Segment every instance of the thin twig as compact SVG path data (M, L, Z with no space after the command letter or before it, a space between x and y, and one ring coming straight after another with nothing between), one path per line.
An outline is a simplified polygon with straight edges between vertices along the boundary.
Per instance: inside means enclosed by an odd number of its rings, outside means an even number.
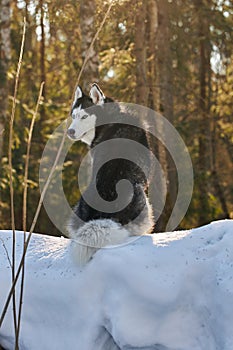
M9 254L5 244L2 238L0 238L1 241L4 249L6 253L7 259L11 268L12 268L12 266Z
M27 145L27 149L25 161L24 181L23 183L24 187L23 196L23 215L22 222L23 220L24 241L24 248L25 250L26 236L26 232L27 210L27 197L28 177L29 159L30 153L31 143L35 120L37 115L39 106L41 101L44 84L44 82L42 82L40 86L40 89L36 106L31 122L31 123L28 136ZM20 290L19 310L18 317L18 324L16 338L16 346L19 347L19 337L21 321L22 310L23 300L24 285L25 269L25 260L24 258L22 269L21 287Z
M44 187L41 193L40 199L38 204L34 218L27 238L24 246L24 250L22 256L19 266L7 297L7 299L2 312L0 320L0 329L3 322L13 293L21 271L29 243L32 236L32 233L36 224L40 211L46 192L49 185L57 164L64 144L66 137L66 130L64 130L64 134L53 165ZM92 47L99 34L99 33L103 26L111 9L113 5L114 1L112 1L109 6L107 11L101 24L96 34L93 39L89 49L88 50ZM89 58L85 59L82 66L76 82L76 88L79 83L82 74L85 66ZM70 109L69 116L71 112L71 107ZM73 95L73 97L75 93L75 89ZM67 120L67 126L68 124L68 118Z
M16 104L16 98L18 89L19 79L22 62L24 48L26 28L26 22L24 18L23 34L22 37L20 53L17 68L16 76L15 81L14 94L12 108L10 121L9 136L8 160L9 164L10 186L10 194L11 216L11 224L13 233L12 250L12 283L15 278L15 246L16 242L15 231L15 227L14 204L14 195L13 180L12 157L13 135L13 127L15 114ZM16 305L15 290L13 293L13 312L14 322L15 336L17 332L17 322Z

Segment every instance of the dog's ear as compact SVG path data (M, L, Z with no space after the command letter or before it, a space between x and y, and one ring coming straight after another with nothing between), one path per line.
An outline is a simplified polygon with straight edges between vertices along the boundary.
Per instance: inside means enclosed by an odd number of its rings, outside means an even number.
M105 97L102 91L96 83L94 83L91 88L90 91L90 96L92 100L93 103L97 105L103 105L104 103Z
M83 94L82 90L80 86L77 86L74 96L73 105L74 106L77 100L78 99L82 97L83 95Z

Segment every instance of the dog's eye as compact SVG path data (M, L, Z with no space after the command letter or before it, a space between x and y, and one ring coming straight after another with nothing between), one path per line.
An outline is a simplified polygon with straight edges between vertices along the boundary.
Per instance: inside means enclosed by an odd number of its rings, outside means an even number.
M75 115L71 115L72 119L76 119L76 116Z
M81 120L83 120L87 118L89 116L87 115L83 115L81 118Z

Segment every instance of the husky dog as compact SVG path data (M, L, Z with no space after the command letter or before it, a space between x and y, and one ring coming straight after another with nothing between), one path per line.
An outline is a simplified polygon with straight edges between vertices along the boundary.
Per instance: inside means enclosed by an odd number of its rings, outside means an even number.
M93 165L93 169L100 169L96 174L93 170L91 182L94 182L100 198L109 203L116 203L111 212L98 210L98 198L95 207L90 206L84 198L87 196L94 197L92 190L93 187L89 186L74 209L75 214L70 219L68 230L70 237L77 241L76 250L76 257L80 264L86 263L91 257L97 249L109 245L118 244L125 241L127 236L132 235L140 235L151 232L154 224L153 222L152 211L145 193L148 183L146 176L140 167L132 161L121 158L111 159L106 162L103 162L109 150L108 147L98 148L104 141L124 139L131 140L149 148L146 131L142 128L122 122L134 118L129 112L123 112L119 104L105 96L97 84L93 84L90 93L90 97L84 94L81 88L77 87L73 104L71 116L73 120L67 131L68 137L73 140L80 140L90 146ZM127 180L131 183L132 191L131 196L126 190L124 201L127 205L121 209L117 200L118 195L117 190L118 183L122 180ZM138 154L139 163L146 169L150 166L149 159L145 159ZM113 117L117 118L117 122L112 122ZM87 224L80 225L81 220Z

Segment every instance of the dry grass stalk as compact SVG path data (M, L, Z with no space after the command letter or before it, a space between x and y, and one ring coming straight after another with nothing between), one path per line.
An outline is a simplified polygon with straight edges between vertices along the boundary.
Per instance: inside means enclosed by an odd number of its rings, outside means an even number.
M11 216L11 224L13 233L12 250L12 283L15 278L15 246L16 242L15 231L15 227L14 204L14 196L13 179L12 158L13 136L13 127L15 114L16 104L16 98L18 89L19 79L22 62L24 48L26 29L26 22L24 18L23 34L22 37L20 53L18 62L16 75L15 82L14 92L12 108L10 121L9 136L8 159L9 168L10 186L10 194ZM15 335L17 332L17 325L16 302L15 293L13 290L13 313L14 323Z
M42 94L44 85L43 81L40 86L40 89L36 106L35 110L33 114L30 126L27 143L27 148L25 162L24 180L23 185L24 185L23 198L23 215L22 219L23 223L24 239L24 246L26 242L26 233L27 211L27 199L28 177L29 160L31 144L33 130L34 128L35 121L38 111L39 106L42 98ZM25 261L23 261L21 282L20 295L19 305L18 320L16 338L16 346L19 347L19 335L20 331L21 319L23 300L24 281L25 271Z
M22 267L23 267L26 254L29 243L32 236L32 233L36 224L40 211L45 195L55 170L62 150L66 137L66 130L64 130L63 137L59 148L53 165L47 180L41 194L40 199L36 211L29 233L24 245L24 249L20 263L13 282L9 291L6 302L3 309L0 320L0 329L4 320L10 301L15 289L16 284L20 275ZM88 51L92 48L100 32L104 25L112 7L115 1L111 1L107 11L93 39ZM74 95L76 88L79 83L82 74L89 57L88 53L84 61L79 74L76 82L76 86L73 95ZM71 113L71 107L70 110Z

